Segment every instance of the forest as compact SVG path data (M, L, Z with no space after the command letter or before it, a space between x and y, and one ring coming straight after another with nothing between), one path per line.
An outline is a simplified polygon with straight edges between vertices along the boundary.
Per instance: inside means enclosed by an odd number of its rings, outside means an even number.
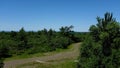
M82 42L80 50L80 53L78 59L78 63L76 64L77 68L120 68L120 23L116 21L115 17L114 19L112 13L107 12L106 14L105 12L104 18L98 17L97 18L97 24L95 25L91 25L89 29L89 32L76 32L72 30L73 28L73 26L67 26L63 27L63 26L57 31L50 29L49 30L45 29L37 31L26 31L24 30L26 29L22 28L18 31L9 31L11 32L1 31L0 34L0 68L3 68L4 63L3 62L5 58L14 56L18 55L27 54L27 55L36 53L49 52L54 51L57 49L67 49L67 48L70 44L78 42Z
M67 49L68 46L72 43L79 42L83 40L84 39L84 35L88 33L84 32L75 32L71 29L73 29L73 26L64 26L66 27L62 27L58 30L60 31L56 31L51 29L47 30L47 29L40 30L35 32L36 31L25 31L24 28L22 28L18 31L12 31L8 32L2 31L0 33L0 65L2 68L4 64L3 63L4 58L15 56L17 55L28 54L28 55L31 54L46 52L48 52L55 51L55 50L60 48L61 49Z

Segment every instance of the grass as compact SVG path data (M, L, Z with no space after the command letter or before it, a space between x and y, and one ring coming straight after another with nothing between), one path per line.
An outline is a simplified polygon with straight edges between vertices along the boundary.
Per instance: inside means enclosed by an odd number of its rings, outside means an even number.
M41 61L42 62L36 61L31 62L27 63L24 63L20 65L16 65L18 66L15 68L76 68L77 64L76 66L76 62L75 59L77 59L77 56L73 56L75 57L65 58L55 59L51 60L47 60L43 62ZM77 51L75 46L74 45L76 44L72 44L67 48L69 49L56 49L56 51L44 53L39 53L28 55L22 54L24 55L12 57L11 58L7 58L6 61L20 59L32 58L44 56L49 56L59 53L61 54L65 52L70 53L74 51L76 52Z
M76 64L73 59L67 59L61 62L59 61L52 61L49 63L36 63L38 62L27 63L19 66L16 68L76 68ZM56 62L57 62L57 63L56 64Z
M66 49L56 49L56 51L49 52L43 53L39 53L31 54L27 55L29 54L24 54L11 57L5 59L5 61L8 61L22 59L31 58L35 57L34 58L36 57L47 56L55 54L60 52L64 52L73 50L73 44L72 44Z

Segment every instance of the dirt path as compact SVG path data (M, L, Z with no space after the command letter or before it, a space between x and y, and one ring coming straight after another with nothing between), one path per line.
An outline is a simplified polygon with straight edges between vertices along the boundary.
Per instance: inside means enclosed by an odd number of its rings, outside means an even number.
M48 56L39 57L35 58L31 58L25 59L15 60L4 62L5 66L4 64L4 68L16 68L16 66L27 63L37 61L35 60L43 61L47 61L60 60L64 59L77 58L75 57L79 56L79 49L80 43L76 43L71 46L73 46L73 50L62 52Z

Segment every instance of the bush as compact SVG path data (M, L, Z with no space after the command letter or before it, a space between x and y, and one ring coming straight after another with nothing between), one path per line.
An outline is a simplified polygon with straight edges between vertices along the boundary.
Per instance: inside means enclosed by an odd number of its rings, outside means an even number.
M120 66L120 45L119 47L120 43L120 27L119 23L114 20L114 18L112 18L112 14L108 13L106 13L105 16L105 18L102 18L102 19L98 17L97 20L98 20L98 24L96 25L92 25L90 28L90 37L87 37L87 38L84 42L81 47L79 60L78 67L79 68L119 68Z

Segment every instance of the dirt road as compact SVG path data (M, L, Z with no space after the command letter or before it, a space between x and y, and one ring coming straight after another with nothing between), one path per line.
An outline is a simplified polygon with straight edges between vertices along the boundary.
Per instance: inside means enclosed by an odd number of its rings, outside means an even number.
M45 61L44 62L48 61L59 60L65 59L76 58L78 55L79 57L79 49L80 43L76 43L72 45L73 47L73 49L68 51L62 52L55 54L54 54L47 56L39 57L35 58L31 58L25 59L15 60L4 62L5 66L4 64L4 68L16 68L16 66L27 63L37 61L35 60L39 61L37 60L41 61Z

